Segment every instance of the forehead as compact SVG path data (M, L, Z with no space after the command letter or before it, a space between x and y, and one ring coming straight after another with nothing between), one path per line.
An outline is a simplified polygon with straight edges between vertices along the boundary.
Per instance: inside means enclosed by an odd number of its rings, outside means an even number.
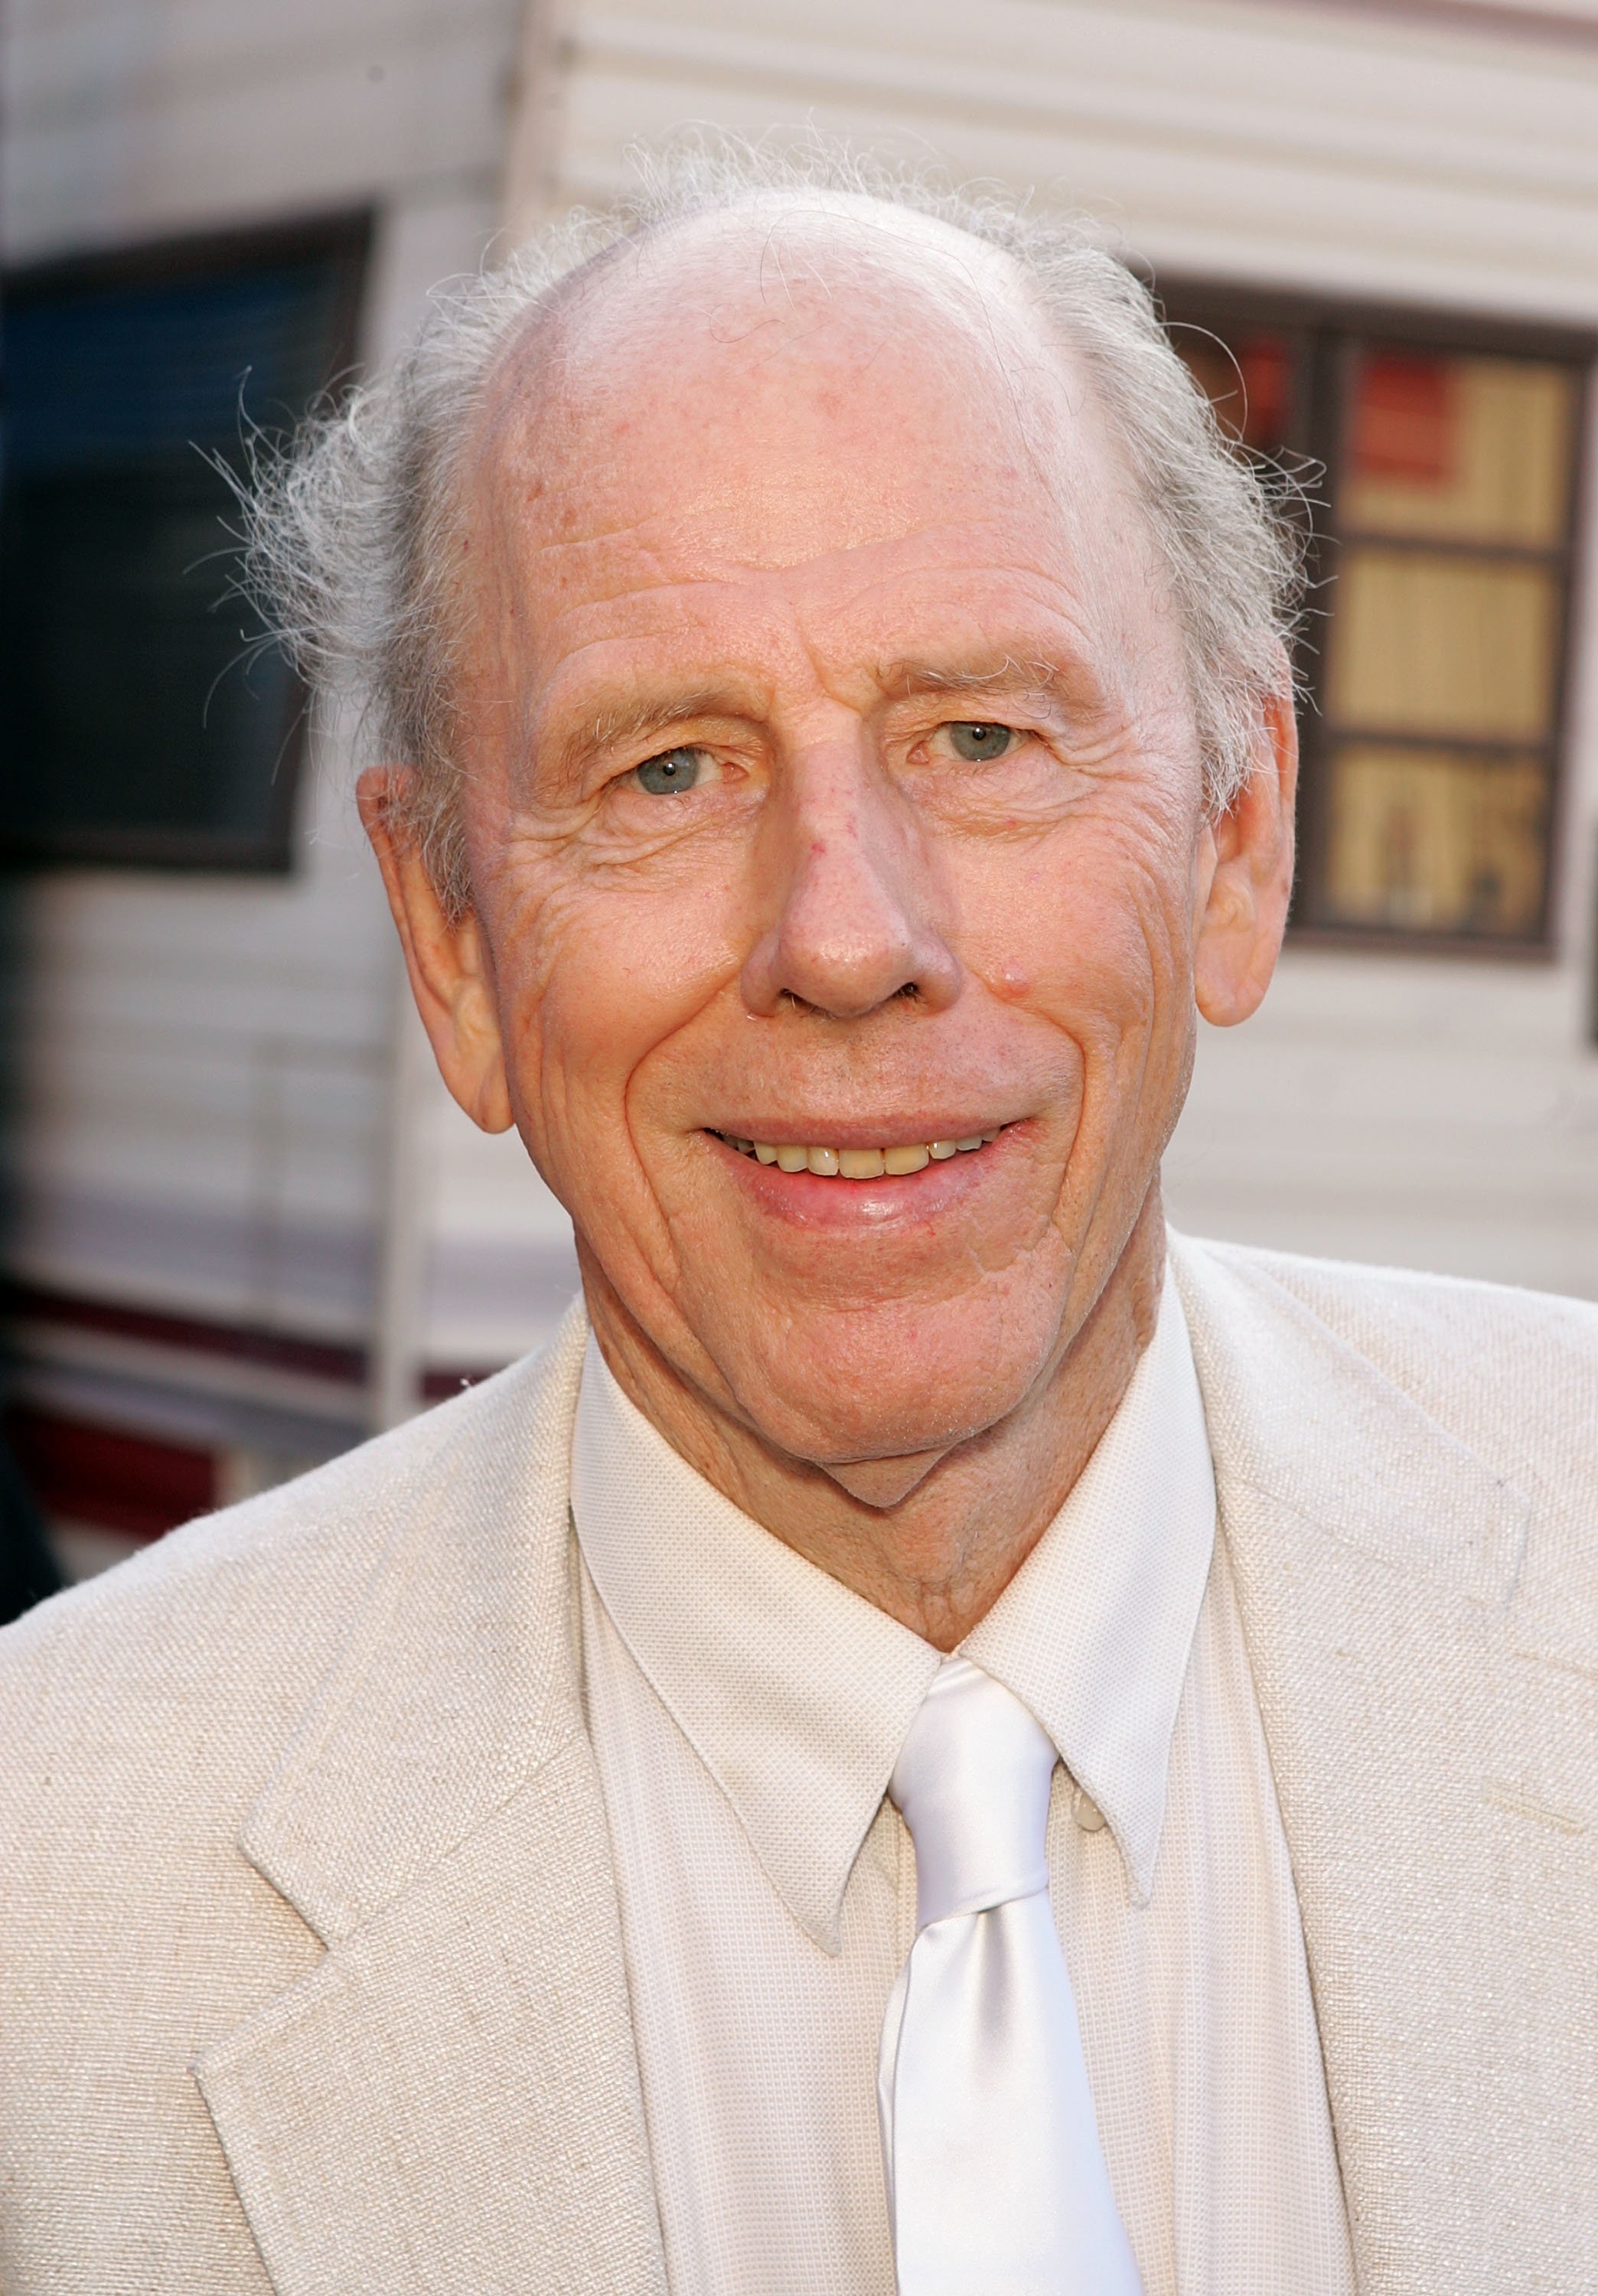
M493 380L472 463L472 519L489 538L488 568L516 601L520 643L539 653L557 629L569 643L572 620L653 611L661 596L779 577L823 612L861 587L1062 579L1095 611L1125 585L1129 540L1142 523L1120 457L1081 367L1051 334L1007 258L948 227L889 210L889 223L842 204L830 211L783 207L719 216L613 250L505 354Z

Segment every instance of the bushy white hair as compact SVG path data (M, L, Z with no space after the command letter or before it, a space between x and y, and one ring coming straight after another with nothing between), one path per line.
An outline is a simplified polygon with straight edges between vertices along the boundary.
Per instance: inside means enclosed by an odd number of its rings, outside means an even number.
M1183 630L1209 806L1219 812L1234 798L1252 767L1265 697L1282 689L1300 586L1300 527L1269 474L1231 446L1163 329L1150 293L1090 224L1044 211L994 188L955 189L927 175L815 144L796 152L704 140L639 162L640 189L608 213L572 213L466 283L438 291L422 332L389 371L307 421L286 447L258 439L244 505L247 586L312 686L359 692L373 752L415 768L405 821L448 909L459 914L471 898L460 819L461 735L454 674L466 631L452 580L452 539L461 511L461 459L502 355L585 266L679 224L760 207L782 195L878 202L945 224L1009 258L1049 332L1069 346L1088 373L1135 482Z

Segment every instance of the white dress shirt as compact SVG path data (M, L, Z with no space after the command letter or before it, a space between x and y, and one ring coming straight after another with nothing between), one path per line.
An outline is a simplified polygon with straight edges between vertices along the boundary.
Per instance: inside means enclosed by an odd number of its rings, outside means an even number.
M941 1654L748 1519L684 1462L624 1395L590 1341L574 1438L573 1496L585 1696L611 1830L636 2043L672 2296L892 2296L894 2282L875 2112L876 2052L887 1997L914 1934L914 1851L885 1785ZM1225 1550L1215 1540L1215 1490L1203 1414L1181 1306L1168 1276L1155 1335L1089 1464L1027 1563L961 1649L1027 1704L1059 1749L1047 1841L1053 1906L1081 2015L1086 2056L1114 2192L1150 2296L1351 2296L1355 2281L1297 1901Z

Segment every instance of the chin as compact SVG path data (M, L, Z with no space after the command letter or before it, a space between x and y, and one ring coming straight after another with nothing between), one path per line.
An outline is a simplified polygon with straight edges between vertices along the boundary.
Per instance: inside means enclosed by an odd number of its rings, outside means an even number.
M1016 1317L1012 1302L1003 1315L983 1316L960 1302L922 1320L921 1329L906 1332L901 1316L785 1317L780 1340L768 1350L757 1340L740 1349L731 1383L738 1402L766 1441L782 1450L824 1467L948 1451L1006 1418L1023 1401L1049 1364L1059 1320L1041 1305L1031 1318Z

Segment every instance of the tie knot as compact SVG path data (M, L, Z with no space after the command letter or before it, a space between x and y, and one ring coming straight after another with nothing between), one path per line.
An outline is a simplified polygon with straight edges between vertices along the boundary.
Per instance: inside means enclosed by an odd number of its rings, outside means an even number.
M913 1721L889 1782L889 1794L910 1829L917 1858L918 1930L956 1914L972 1914L1046 1890L1045 1833L1055 1748L1032 1715L1009 1691L965 1659L946 1660Z

